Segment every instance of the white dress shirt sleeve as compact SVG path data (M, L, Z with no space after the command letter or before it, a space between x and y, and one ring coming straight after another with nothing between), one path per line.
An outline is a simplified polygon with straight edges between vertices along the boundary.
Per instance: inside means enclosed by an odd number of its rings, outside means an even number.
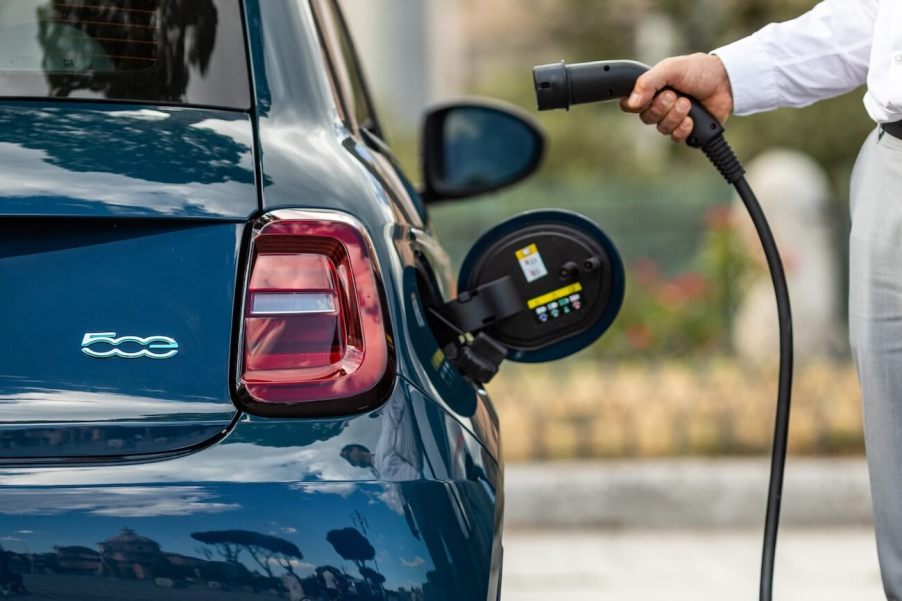
M807 13L791 21L768 25L753 35L713 51L723 61L731 82L734 98L734 113L738 115L755 113L781 107L800 107L853 90L866 83L878 9L878 0L824 0Z

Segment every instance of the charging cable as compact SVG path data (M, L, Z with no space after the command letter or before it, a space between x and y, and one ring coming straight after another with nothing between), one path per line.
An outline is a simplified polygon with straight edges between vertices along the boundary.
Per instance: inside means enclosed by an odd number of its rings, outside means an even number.
M775 239L761 206L745 177L745 170L726 140L723 125L695 99L689 97L692 105L689 115L694 121L694 129L686 141L690 147L701 149L729 184L735 187L750 216L762 245L771 277L776 298L779 327L779 380L761 567L759 601L771 601L777 538L779 526L789 425L793 371L793 337L790 299L784 269ZM638 77L648 70L648 66L634 61L600 61L568 65L563 62L536 67L533 72L539 110L568 109L573 105L619 99L631 93Z

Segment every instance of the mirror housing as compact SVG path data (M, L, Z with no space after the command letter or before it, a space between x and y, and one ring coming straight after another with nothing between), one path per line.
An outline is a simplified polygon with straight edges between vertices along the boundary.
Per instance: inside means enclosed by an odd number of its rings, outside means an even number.
M422 134L423 198L427 202L474 197L510 186L532 175L540 164L544 154L545 138L538 126L531 118L514 107L497 102L468 101L438 106L430 110L425 117Z

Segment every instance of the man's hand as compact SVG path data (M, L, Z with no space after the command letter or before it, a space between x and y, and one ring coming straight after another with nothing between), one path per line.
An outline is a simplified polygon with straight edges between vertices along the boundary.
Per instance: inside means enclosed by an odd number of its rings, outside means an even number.
M656 124L661 134L670 135L675 142L684 142L692 132L694 122L687 116L691 107L690 101L671 90L657 93L668 86L697 98L722 124L733 111L733 98L731 84L724 65L718 57L708 54L698 53L693 55L674 57L663 60L639 78L631 95L621 101L621 107L624 111L639 114L642 121L647 124Z

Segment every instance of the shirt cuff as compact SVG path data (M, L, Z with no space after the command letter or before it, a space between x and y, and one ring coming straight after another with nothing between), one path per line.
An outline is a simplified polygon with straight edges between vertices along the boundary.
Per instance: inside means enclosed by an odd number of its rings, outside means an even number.
M733 94L734 114L745 115L770 110L779 107L779 98L775 78L773 63L763 43L755 34L713 51L712 53L720 58L724 65L730 80Z

